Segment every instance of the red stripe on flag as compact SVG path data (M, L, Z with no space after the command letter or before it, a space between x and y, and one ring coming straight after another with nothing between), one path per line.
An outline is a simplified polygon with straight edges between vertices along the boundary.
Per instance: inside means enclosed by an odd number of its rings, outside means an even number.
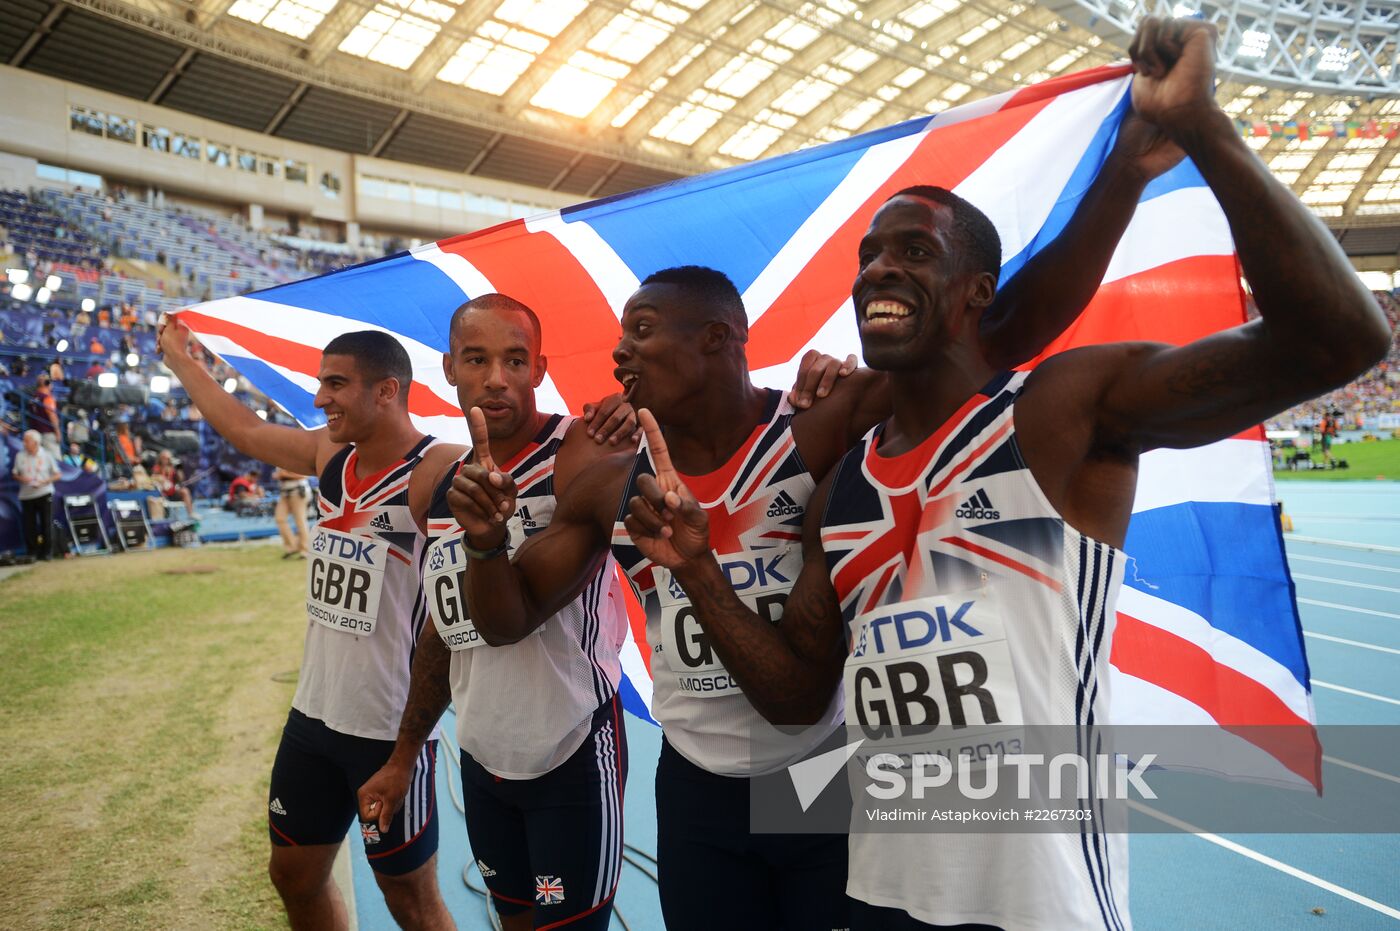
M1014 96L1003 109L987 115L930 131L904 163L844 222L795 276L769 309L751 327L747 354L751 370L784 363L793 358L849 295L857 269L858 244L867 229L875 210L894 192L919 183L955 188L1021 129L1053 99L1054 93L1040 99L1028 98L1024 103Z
M187 310L180 313L180 320L185 323L197 334L201 333L225 337L252 353L260 360L314 378L318 378L322 351L303 344L273 336L221 319ZM416 380L410 387L408 400L409 412L419 416L439 416L462 417L456 406L440 398Z
M522 221L493 228L491 237L477 234L439 242L441 251L462 256L487 278L498 291L529 305L539 317L543 333L543 350L549 361L549 374L568 405L574 410L620 389L611 375L614 365L611 354L620 335L620 326L598 285L563 244L548 232L530 232Z
M624 596L629 625L634 640L650 676L651 672L651 650L646 637L646 618L645 613L624 570L619 566L616 570Z
M1221 727L1261 747L1297 775L1320 787L1320 748L1315 729L1261 682L1216 661L1207 650L1174 634L1119 611L1110 656L1110 663L1123 674L1137 677L1174 693L1205 710Z
M1020 368L1035 368L1043 359L1071 348L1120 341L1144 341L1161 342L1180 346L1246 321L1244 296L1239 284L1239 265L1234 255L1214 255L1180 259L1103 285L1074 324L1035 359ZM1264 440L1263 428L1261 424L1239 432L1234 438Z
M1011 94L1006 105L1010 107L1048 99L1095 84L1118 78L1133 72L1133 67L1130 63L1095 67L1057 77L1018 89Z
M1188 257L1102 285L1079 319L1038 357L1021 368L1032 368L1047 357L1071 348L1121 341L1151 341L1182 345L1227 328L1242 324L1245 318L1234 255Z

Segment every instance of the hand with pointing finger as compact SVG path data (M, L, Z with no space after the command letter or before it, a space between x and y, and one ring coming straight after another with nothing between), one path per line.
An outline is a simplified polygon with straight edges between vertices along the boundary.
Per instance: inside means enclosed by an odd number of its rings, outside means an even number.
M640 475L637 486L640 494L630 499L624 524L634 543L647 559L672 571L683 569L691 561L709 554L708 518L672 465L662 432L651 412L643 408L637 414L656 470L656 476Z
M467 414L473 445L473 461L465 464L459 469L447 494L447 502L452 513L465 532L469 543L474 549L492 550L506 538L508 520L515 511L516 487L512 477L499 469L492 458L485 418L480 408L474 407Z

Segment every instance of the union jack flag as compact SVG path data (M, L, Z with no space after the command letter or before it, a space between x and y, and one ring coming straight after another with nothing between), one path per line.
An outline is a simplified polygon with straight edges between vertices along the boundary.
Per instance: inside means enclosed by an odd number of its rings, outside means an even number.
M564 899L564 888L562 880L554 876L536 876L536 903L542 905L550 905L562 903Z
M827 145L454 237L325 276L191 307L182 317L205 343L307 427L324 422L311 404L321 346L340 332L376 327L398 336L415 363L410 409L423 431L465 440L463 422L440 366L450 312L466 298L495 290L533 306L542 320L550 373L540 390L541 410L570 410L616 389L609 374L621 307L643 276L667 266L701 263L725 271L742 292L751 322L749 358L757 383L786 387L807 347L840 355L859 347L849 296L859 239L877 206L898 188L932 183L954 190L986 211L1002 235L1005 282L1061 231L1109 152L1128 103L1129 67L1112 66L1081 72ZM1126 551L1135 559L1121 598L1109 683L1119 723L1293 725L1309 736L1314 718L1306 657L1273 501L1268 449L1261 427L1202 449L1154 451L1144 456ZM1245 320L1238 268L1224 215L1195 168L1187 162L1150 184L1088 311L1049 351L1126 338L1182 343ZM631 638L624 648L624 696L630 711L648 717L650 681L642 620L635 610ZM1320 754L1313 742L1305 755L1260 751L1283 779L1318 783Z

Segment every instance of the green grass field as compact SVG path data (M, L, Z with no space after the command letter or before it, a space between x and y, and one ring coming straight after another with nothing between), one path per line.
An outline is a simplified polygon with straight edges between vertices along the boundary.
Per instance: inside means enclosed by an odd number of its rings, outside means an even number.
M1335 481L1382 480L1400 480L1400 438L1373 442L1354 442L1334 446L1332 451L1334 459L1346 459L1351 467L1344 470L1326 470L1318 469L1297 471L1279 470L1274 472L1275 478L1281 480ZM1320 448L1313 455L1320 460Z
M11 657L0 683L0 738L6 751L0 786L18 836L0 850L0 874L6 878L6 929L101 929L286 928L280 904L266 876L266 790L271 761L294 686L304 628L301 601L305 564L282 562L278 546L245 546L161 551L42 564L0 581L0 654Z

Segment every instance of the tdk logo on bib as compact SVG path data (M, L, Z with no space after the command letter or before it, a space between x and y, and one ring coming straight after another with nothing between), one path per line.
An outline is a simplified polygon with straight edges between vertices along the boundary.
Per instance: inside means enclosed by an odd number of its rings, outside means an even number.
M861 628L857 642L852 652L853 657L862 657L869 653L874 655L913 649L938 641L949 644L955 640L982 636L982 632L966 622L965 618L976 602L968 600L955 608L939 605L930 613L918 609L875 618Z
M729 582L737 594L753 588L765 589L776 585L790 587L794 580L783 574L780 564L785 553L778 553L766 558L759 556L747 559L722 563L722 568Z
M315 550L336 559L367 564L371 566L375 564L375 551L379 544L373 541L352 538L347 536L332 536L323 533L317 538Z

